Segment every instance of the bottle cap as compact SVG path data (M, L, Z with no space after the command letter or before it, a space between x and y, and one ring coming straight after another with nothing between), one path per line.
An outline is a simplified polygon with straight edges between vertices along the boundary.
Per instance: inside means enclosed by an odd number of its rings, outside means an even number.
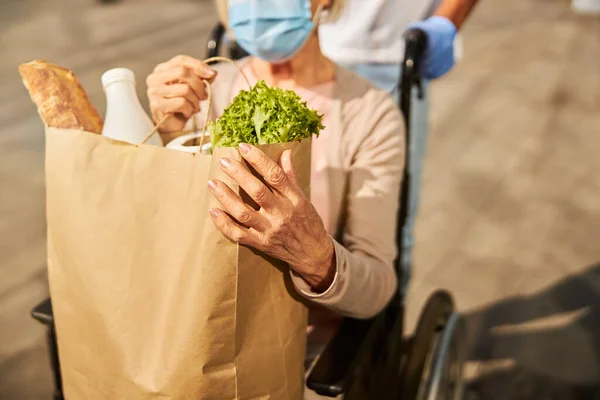
M104 88L113 83L121 81L129 81L135 83L135 77L134 72L126 68L115 68L105 72L101 77L101 81Z

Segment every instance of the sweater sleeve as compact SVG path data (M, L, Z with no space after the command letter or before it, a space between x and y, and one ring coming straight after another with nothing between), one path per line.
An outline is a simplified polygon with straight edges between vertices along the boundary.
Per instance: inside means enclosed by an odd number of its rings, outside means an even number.
M350 133L347 137L362 139L356 148L348 172L345 200L343 231L340 241L334 241L337 273L331 286L324 293L315 293L301 277L292 273L292 278L299 293L312 301L346 316L357 318L369 318L381 311L391 299L396 290L398 282L393 263L397 253L395 242L400 189L404 164L404 125L402 115L391 97L380 95L370 99L369 105L360 112L368 113L364 124L349 124L347 129L364 129L363 134Z

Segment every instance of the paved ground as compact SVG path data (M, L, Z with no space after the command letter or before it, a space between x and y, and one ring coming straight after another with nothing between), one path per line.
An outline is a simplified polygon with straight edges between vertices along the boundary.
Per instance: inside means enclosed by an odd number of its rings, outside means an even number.
M413 321L428 293L440 286L451 290L467 320L470 355L467 371L470 381L468 399L594 399L600 389L600 162L600 19L579 18L571 14L567 0L488 0L483 2L465 30L465 60L447 77L433 85L432 133L426 167L422 207L417 229L416 269L409 301L409 321ZM43 169L43 130L37 114L21 84L16 67L21 62L41 57L69 67L79 76L101 113L104 109L104 99L99 80L102 71L114 66L127 66L137 72L140 82L156 63L178 53L202 55L207 31L215 20L212 3L207 0L133 1L102 7L89 0L8 0L0 13L0 203L0 399L46 399L51 385L42 328L28 318L29 308L48 294L44 267L45 243Z

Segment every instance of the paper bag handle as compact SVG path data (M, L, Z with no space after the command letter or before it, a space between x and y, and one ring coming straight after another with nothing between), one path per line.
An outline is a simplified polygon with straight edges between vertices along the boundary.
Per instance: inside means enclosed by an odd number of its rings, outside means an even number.
M200 148L202 148L206 132L212 104L211 100L212 96L211 87L208 81L203 79L202 81L207 89L208 99L208 107L207 107L205 120L200 142ZM239 65L234 61L225 57L216 56L204 60L203 63L209 64L218 61L222 61L227 62L235 66L243 77L250 90L252 87L248 78ZM158 130L162 125L172 114L168 113L161 119L140 144L145 144L152 136L158 132ZM196 119L192 115L194 127L193 132L197 131Z

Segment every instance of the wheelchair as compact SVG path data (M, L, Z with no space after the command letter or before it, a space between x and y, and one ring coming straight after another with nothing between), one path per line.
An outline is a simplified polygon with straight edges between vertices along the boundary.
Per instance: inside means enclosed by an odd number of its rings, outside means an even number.
M344 319L339 329L317 360L307 378L307 387L322 396L333 397L343 396L344 400L462 400L464 352L464 323L455 310L452 296L447 291L439 290L430 295L420 315L413 335L406 337L404 330L404 300L399 290L387 307L377 316L368 320ZM422 97L421 84L418 72L419 62L424 51L427 38L421 30L411 30L405 36L406 46L400 81L401 94L399 104L405 118L407 133L411 122L411 93L415 87ZM57 400L63 400L60 366L51 302L49 298L32 309L32 317L47 326L47 340L55 388L53 398ZM207 58L223 53L233 59L242 58L247 54L234 42L225 43L225 27L219 23L211 32L207 46ZM404 227L408 216L408 191L411 187L409 171L405 169L399 208L396 243L400 253L402 249ZM399 253L396 263L396 272L401 274ZM406 152L406 166L411 155ZM410 145L407 134L406 147Z

